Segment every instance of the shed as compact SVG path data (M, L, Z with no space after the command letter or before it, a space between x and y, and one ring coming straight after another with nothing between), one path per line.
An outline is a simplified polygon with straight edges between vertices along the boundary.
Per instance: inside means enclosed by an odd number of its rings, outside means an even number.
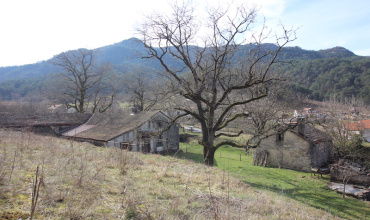
M80 125L88 120L91 116L91 114L73 113L70 114L66 113L49 113L27 114L0 113L0 127L7 128L27 128L33 131L40 133L46 133L59 134L65 131Z

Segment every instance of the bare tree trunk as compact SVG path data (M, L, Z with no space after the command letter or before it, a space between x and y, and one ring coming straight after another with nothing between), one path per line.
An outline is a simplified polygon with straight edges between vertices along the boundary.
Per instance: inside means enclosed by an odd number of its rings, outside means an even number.
M206 165L213 166L214 164L214 157L216 150L216 148L214 147L210 147L204 146L203 148L204 154L203 152L204 158L204 162Z

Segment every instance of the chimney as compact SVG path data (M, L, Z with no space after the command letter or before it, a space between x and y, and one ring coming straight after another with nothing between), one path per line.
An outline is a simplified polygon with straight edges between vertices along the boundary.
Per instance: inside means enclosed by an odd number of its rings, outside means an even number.
M303 117L299 117L298 119L297 117L298 130L298 134L304 136L305 128L304 118Z

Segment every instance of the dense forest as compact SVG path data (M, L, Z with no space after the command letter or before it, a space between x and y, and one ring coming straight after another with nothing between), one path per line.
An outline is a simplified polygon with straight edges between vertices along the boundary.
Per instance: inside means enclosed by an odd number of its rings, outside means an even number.
M343 98L350 98L354 97L361 100L366 104L370 104L370 58L368 57L351 56L347 58L331 58L308 60L299 60L294 62L293 66L286 65L284 70L290 78L290 86L289 93L299 95L308 98L321 101L329 98L334 95Z
M337 47L325 50L314 51L301 49L300 47L286 47L281 52L280 59L286 61L292 61L293 65L288 64L284 65L282 69L287 75L289 84L285 92L281 97L286 99L298 96L318 100L328 99L332 94L344 98L355 98L363 100L365 104L370 104L370 57L366 57L358 56L346 49L341 47ZM4 67L0 67L0 99L7 100L25 97L35 97L47 91L49 85L53 85L48 82L50 74L55 73L53 66L50 61L44 61L33 64L20 66ZM141 59L144 49L142 44L136 39L129 39L121 42L103 47L98 49L100 62L109 62L114 66L116 74L122 76L128 73L133 73L138 70L152 72L159 69L160 65L156 62L145 59ZM265 49L272 48L276 45L270 44L264 44ZM244 49L249 50L254 45L243 45ZM177 65L175 59L172 65Z
M16 101L21 98L28 97L35 97L44 92L47 86L47 82L41 77L31 77L33 78L23 79L14 79L5 81L0 83L0 96L1 100L12 100Z

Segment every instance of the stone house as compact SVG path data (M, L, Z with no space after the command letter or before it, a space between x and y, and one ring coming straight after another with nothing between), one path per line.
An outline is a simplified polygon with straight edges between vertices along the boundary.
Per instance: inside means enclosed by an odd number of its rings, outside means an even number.
M290 169L299 171L310 172L311 167L321 167L329 163L333 158L331 137L325 133L317 129L310 125L305 124L301 124L293 128L288 130L283 133L279 133L261 141L260 148L256 148L255 155L264 155L265 165L282 168Z
M168 151L177 151L179 148L179 127L176 123L170 124L171 120L170 118L160 111L145 111L134 114L132 112L120 113L113 113L95 114L85 123L71 130L62 134L62 136L82 141L87 141L99 146L114 147L149 153L154 153Z

